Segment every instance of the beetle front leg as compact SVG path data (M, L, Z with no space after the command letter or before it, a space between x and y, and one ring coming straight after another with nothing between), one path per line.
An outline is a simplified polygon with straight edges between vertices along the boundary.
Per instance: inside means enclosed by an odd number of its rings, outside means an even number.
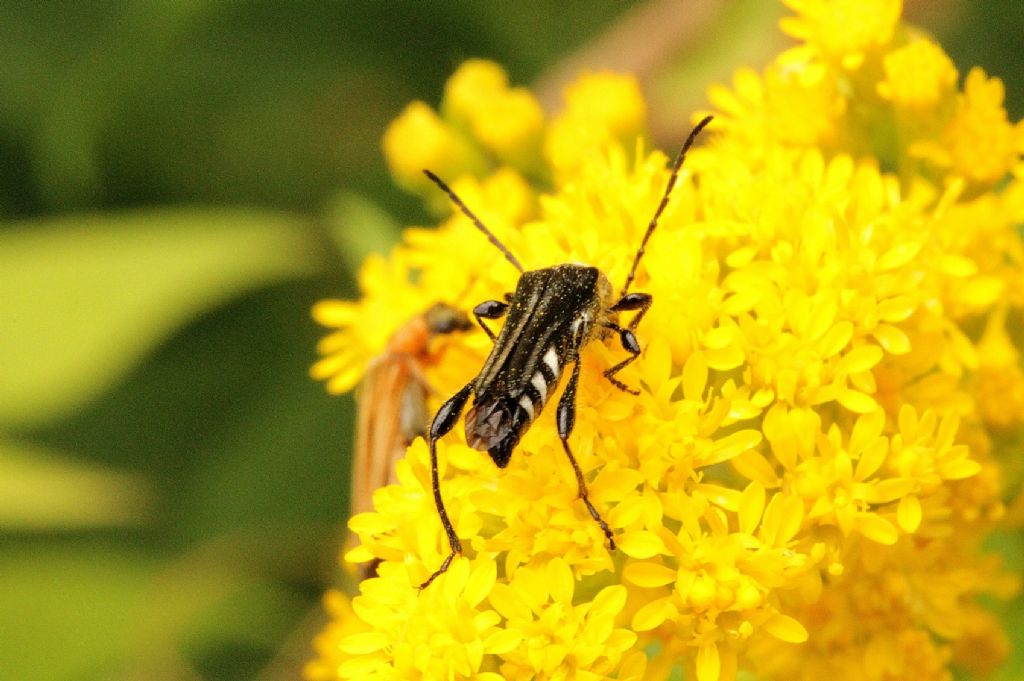
M652 295L645 293L632 293L622 296L610 309L611 312L615 312L632 311L637 310L638 312L629 323L627 328L632 331L636 329L639 323L651 306L653 302Z
M620 339L623 349L630 353L630 356L609 368L603 374L609 381L619 389L633 395L639 395L639 390L634 389L629 387L621 381L615 378L615 374L638 358L641 352L641 349L635 335L631 329L627 328L623 328L616 324L612 323L606 323L605 326L619 334Z
M578 356L574 362L574 367L569 381L559 401L556 418L558 434L565 452L573 468L578 483L578 496L584 503L588 511L608 539L611 551L616 548L613 532L590 501L583 474L568 444L568 439L573 429L575 420L575 400L579 377L580 366Z
M630 388L615 377L618 372L637 359L641 353L641 349L634 332L640 321L652 305L653 299L650 294L642 293L633 293L625 295L610 308L610 312L637 311L637 313L625 328L611 322L603 324L608 328L618 333L623 349L630 353L630 356L606 370L603 375L614 385L622 391L635 395L639 394L638 390Z
M496 335L484 324L483 319L497 319L503 316L506 312L508 308L508 303L496 300L488 300L479 304L473 309L473 313L479 325L487 334L493 343L496 341Z
M420 590L424 589L440 575L447 571L454 557L462 551L461 543L455 532L446 510L440 491L436 445L437 441L451 430L457 423L467 400L471 394L473 385L471 382L443 404L432 421L429 434L429 448L431 461L432 487L436 507L448 539L451 551L439 568L424 582L419 586Z

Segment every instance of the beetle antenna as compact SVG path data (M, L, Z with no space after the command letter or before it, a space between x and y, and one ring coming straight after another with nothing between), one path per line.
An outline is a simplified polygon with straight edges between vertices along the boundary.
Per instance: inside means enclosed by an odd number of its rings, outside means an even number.
M442 191L446 193L451 200L473 223L480 231L484 233L490 242L503 253L506 258L520 273L524 272L523 268L516 258L465 204L451 188L433 173L429 170L425 169L423 171L427 177L439 187Z
M633 280L640 261L645 252L645 248L649 239L656 228L659 218L666 207L675 184L686 155L700 133L711 121L713 117L709 115L704 118L693 128L683 145L676 159L662 199L656 211L647 228L635 257L630 271L622 291L623 297L627 292Z

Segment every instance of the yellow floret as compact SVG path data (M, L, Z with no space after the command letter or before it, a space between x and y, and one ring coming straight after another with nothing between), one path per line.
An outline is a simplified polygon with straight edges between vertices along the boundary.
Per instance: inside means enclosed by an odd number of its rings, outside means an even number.
M918 109L925 109L936 105L955 89L958 75L955 66L939 45L928 39L918 39L886 55L884 59L885 80L879 83L878 90L880 95L898 105Z
M466 173L481 173L487 166L486 161L463 135L446 123L424 102L413 102L388 126L383 139L383 149L391 172L396 182L405 189L422 195L434 187L422 171L428 168L440 176L451 179Z
M786 5L797 12L798 16L785 18L780 23L783 30L790 35L814 45L826 55L840 60L845 68L855 68L861 64L866 52L886 44L891 38L898 23L902 8L902 0L782 0Z

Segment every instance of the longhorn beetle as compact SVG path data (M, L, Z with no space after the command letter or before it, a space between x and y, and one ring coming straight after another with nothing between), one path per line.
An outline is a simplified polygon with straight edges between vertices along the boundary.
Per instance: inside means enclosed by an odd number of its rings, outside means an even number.
M620 295L615 299L609 279L597 268L579 264L564 264L528 272L448 185L429 170L423 170L521 274L515 292L501 300L488 300L473 308L475 318L494 344L480 374L442 405L431 423L429 434L433 496L451 551L439 568L419 588L423 589L447 569L462 547L446 511L440 491L436 443L456 425L470 396L475 398L465 417L466 441L472 448L487 452L498 467L505 468L517 443L547 402L567 364L573 363L572 373L560 399L556 413L557 430L564 451L575 473L579 497L614 549L615 543L612 531L588 498L586 483L568 443L575 422L575 400L580 373L579 352L589 340L616 333L629 356L606 370L603 375L618 389L639 395L614 376L638 357L642 350L633 331L652 304L651 294L628 292L647 244L667 204L687 152L712 116L700 121L687 138L676 159L663 196L645 232ZM508 316L497 337L483 321ZM626 327L618 325L618 312L637 312Z

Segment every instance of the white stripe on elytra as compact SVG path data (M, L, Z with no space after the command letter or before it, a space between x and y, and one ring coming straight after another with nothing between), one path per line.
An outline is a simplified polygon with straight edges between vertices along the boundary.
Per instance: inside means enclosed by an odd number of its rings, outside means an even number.
M532 402L528 396L524 394L519 401L520 406L526 411L530 420L532 421L534 417L534 407Z
M553 376L557 378L559 374L559 369L558 358L554 348L549 348L543 357L543 361L549 368Z
M547 394L547 386L542 374L538 371L531 379L531 385L538 391L540 398L540 403L542 404L546 402Z

